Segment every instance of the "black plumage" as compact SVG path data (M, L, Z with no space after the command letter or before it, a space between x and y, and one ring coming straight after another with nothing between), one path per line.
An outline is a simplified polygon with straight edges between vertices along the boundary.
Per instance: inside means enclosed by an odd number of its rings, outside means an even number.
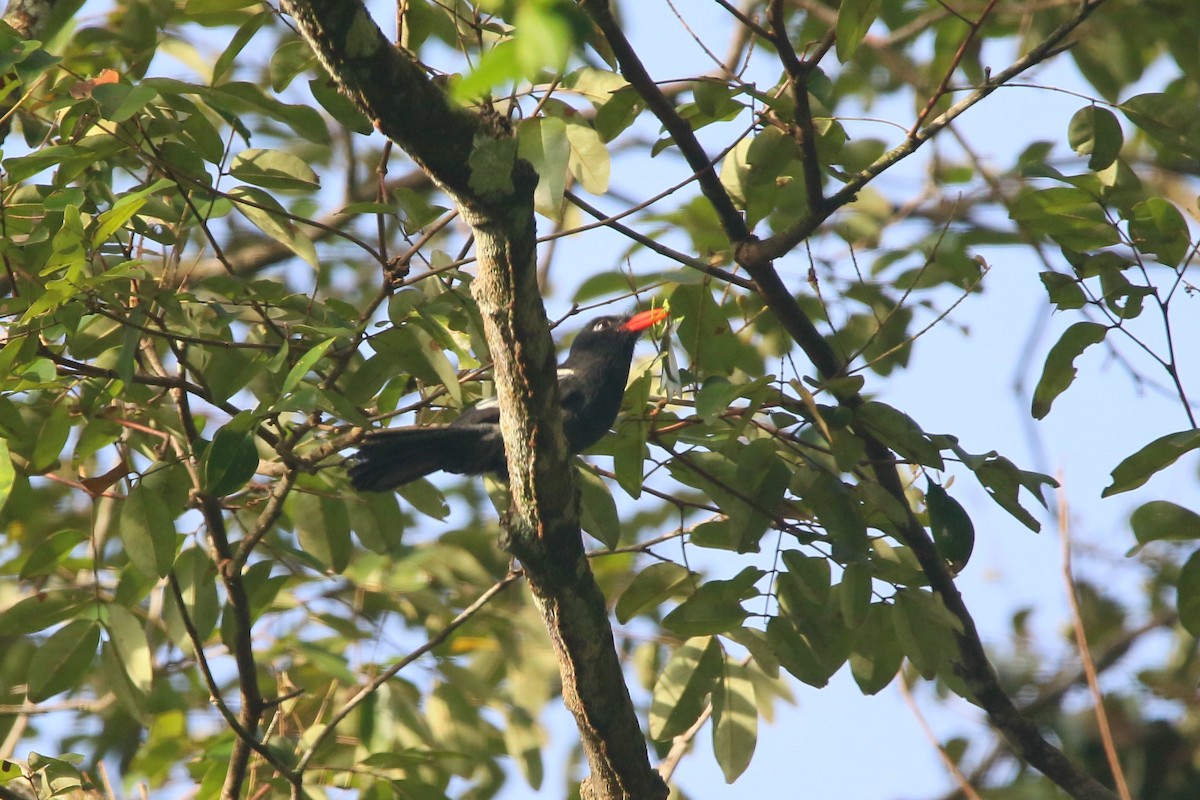
M458 418L448 425L406 426L369 432L349 468L351 483L358 491L387 491L437 471L461 474L506 473L505 453L499 424L499 408L494 398L488 398L465 410ZM640 333L668 316L664 309L655 309L633 315L600 317L589 322L573 341L568 357L557 369L564 430L570 453L579 453L599 441L610 429L620 409L634 348Z

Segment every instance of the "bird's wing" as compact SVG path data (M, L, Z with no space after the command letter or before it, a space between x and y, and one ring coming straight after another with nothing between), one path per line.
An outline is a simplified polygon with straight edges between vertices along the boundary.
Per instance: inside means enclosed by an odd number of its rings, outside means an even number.
M451 424L456 426L474 424L499 424L499 403L496 395L482 399L467 409ZM572 391L576 385L572 379L576 372L570 368L561 366L556 369L561 395L565 406L567 393L572 392L573 398L577 393Z
M572 368L559 367L558 372L560 403L565 415L581 410L585 404L586 398L583 383Z
M481 400L467 409L456 419L451 423L451 427L478 425L491 425L498 426L500 420L499 405L496 397L489 397Z

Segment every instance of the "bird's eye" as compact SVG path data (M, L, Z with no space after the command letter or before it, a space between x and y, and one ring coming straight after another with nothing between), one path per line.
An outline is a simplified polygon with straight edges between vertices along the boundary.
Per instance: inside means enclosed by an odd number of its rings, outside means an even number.
M602 330L610 327L612 322L608 319L600 319L595 321L593 325L593 330Z

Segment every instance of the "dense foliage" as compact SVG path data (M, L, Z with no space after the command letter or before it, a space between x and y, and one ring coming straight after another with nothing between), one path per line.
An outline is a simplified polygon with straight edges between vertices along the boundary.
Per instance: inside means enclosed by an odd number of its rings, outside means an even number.
M1090 347L1149 355L1129 370L1175 397L1185 424L1114 465L1109 496L1135 488L1200 445L1187 381L1196 343L1176 340L1173 314L1192 301L1200 151L1200 8L1192 0L751 2L686 9L710 58L639 76L604 3L403 1L373 17L430 75L429 85L484 121L465 169L479 198L518 196L521 159L536 169L541 283L564 336L601 310L668 304L672 322L635 366L617 430L577 463L581 526L591 537L591 567L615 617L616 645L664 779L711 716L712 753L730 782L752 761L759 724L799 681L820 688L842 668L870 695L902 674L983 706L1009 743L961 768L988 797L1055 797L1032 740L1002 717L1007 698L1085 773L1149 799L1200 795L1195 694L1200 609L1200 518L1187 502L1150 501L1133 514L1128 545L1145 545L1146 594L1130 599L1081 585L1081 619L1101 672L1149 630L1170 630L1176 651L1139 679L1175 716L1155 717L1135 693L1108 699L1117 734L1061 699L1083 676L1040 663L1018 631L996 681L953 581L987 531L955 496L961 482L976 481L1004 512L1036 531L1056 481L995 451L968 453L955 434L874 397L919 347L934 347L962 298L989 288L981 247L1018 246L1042 264L1040 293L1074 321L1045 354L1030 413L1042 419L1064 391L1091 391L1075 362ZM386 495L354 495L342 465L365 429L392 421L441 422L492 391L490 340L475 295L475 222L436 184L454 168L388 142L361 102L346 98L287 13L249 0L125 0L105 5L11 3L0 38L3 114L0 396L0 790L48 797L102 782L194 786L199 797L355 790L360 797L491 797L513 780L542 785L545 707L558 701L560 664L498 523L510 505L503 483L470 479L423 480ZM1072 65L1091 87L1058 141L1025 142L1014 164L991 165L953 125L960 114L1045 60ZM919 159L919 189L876 180ZM1063 768L1052 781L1076 797L1102 797ZM1103 742L1114 742L1127 774L1115 779Z

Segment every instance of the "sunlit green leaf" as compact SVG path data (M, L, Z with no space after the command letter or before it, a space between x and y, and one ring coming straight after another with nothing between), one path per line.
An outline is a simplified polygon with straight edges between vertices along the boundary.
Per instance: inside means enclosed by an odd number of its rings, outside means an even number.
M649 731L651 738L662 741L681 734L692 725L703 711L705 699L717 681L722 665L723 658L719 645L712 637L703 636L690 639L675 650L655 685L649 713Z
M309 165L300 158L285 151L255 148L244 150L236 155L231 162L230 171L233 176L248 183L270 189L319 189L319 178Z
M15 470L12 462L7 440L0 436L0 511L4 508L11 493L15 476Z
M757 713L754 684L747 675L745 667L733 661L726 655L712 694L713 714L713 748L716 759L724 774L727 783L733 783L747 768L753 755L757 740Z
M568 136L568 126L562 119L555 117L542 117L524 121L518 128L518 156L530 162L538 174L539 179L534 201L538 212L550 217L557 218L563 199L571 156L571 146Z
M127 609L119 605L111 604L106 609L107 621L104 626L120 660L126 675L135 688L144 693L150 691L153 674L151 651L145 628L145 622L138 619Z

